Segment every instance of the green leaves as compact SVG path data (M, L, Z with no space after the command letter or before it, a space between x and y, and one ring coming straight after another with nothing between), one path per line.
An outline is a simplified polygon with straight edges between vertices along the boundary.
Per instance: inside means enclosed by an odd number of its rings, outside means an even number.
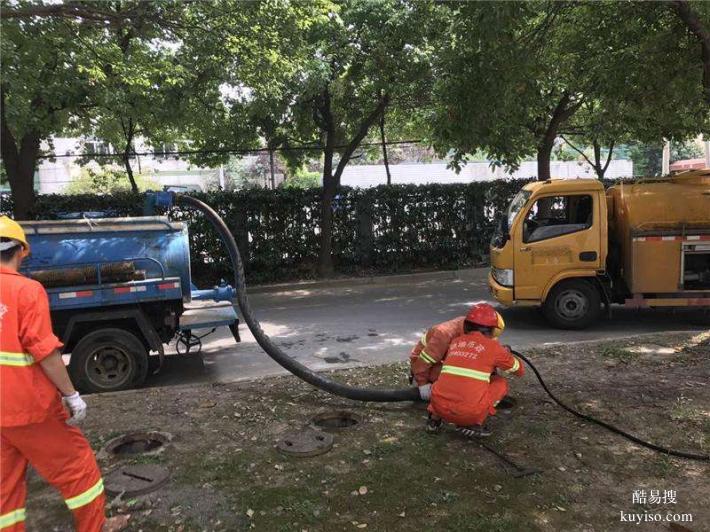
M582 145L594 142L603 145L631 138L651 142L663 138L686 138L708 130L708 111L703 99L702 72L698 46L666 3L611 2L577 2L571 3L536 1L443 4L441 10L448 21L448 27L434 53L437 78L434 95L433 126L435 145L442 154L453 147L458 160L478 149L484 149L493 159L513 168L522 158L542 153L550 136L568 135ZM566 111L558 115L554 109L566 98Z

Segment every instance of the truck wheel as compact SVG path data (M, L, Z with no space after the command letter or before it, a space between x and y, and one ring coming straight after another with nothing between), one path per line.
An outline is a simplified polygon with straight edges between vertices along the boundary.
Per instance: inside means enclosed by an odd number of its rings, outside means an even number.
M146 379L148 368L148 353L142 342L131 332L124 329L110 328L95 330L88 334L78 342L72 351L70 360L69 369L73 383L81 392L88 393L114 391L127 389L140 385Z
M543 313L545 317L553 326L563 329L582 329L587 327L599 318L601 311L601 299L598 289L588 281L582 279L565 281L556 285L550 292L543 305Z

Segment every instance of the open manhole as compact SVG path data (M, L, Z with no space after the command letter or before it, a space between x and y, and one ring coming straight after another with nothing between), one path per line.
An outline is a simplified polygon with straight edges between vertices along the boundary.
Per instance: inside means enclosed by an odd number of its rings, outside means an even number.
M326 453L332 448L334 439L333 435L322 432L309 427L303 429L286 433L279 441L276 446L279 451L285 454L296 456L305 457L315 456Z
M120 467L111 472L104 477L104 485L105 489L109 495L114 496L120 494L127 498L133 496L142 495L154 491L163 485L169 478L169 472L166 467L155 464L135 464Z
M172 440L172 435L164 432L150 431L143 431L141 432L132 432L117 437L109 441L101 451L102 457L135 455L139 454L148 455L153 455L161 453L165 448L166 444Z
M361 422L361 417L348 411L331 411L329 412L324 412L316 415L311 419L310 423L312 426L325 431L335 431L349 428L355 426Z

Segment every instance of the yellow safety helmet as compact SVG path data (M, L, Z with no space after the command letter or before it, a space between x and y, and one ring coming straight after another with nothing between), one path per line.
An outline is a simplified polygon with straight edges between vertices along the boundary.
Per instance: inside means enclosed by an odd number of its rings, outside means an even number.
M496 312L497 316L497 326L492 329L492 333L493 337L497 338L501 335L505 328L505 323L500 313Z
M23 248L21 257L25 258L30 252L30 247L23 229L18 223L7 216L0 216L0 238L7 238L18 242ZM2 250L2 244L8 244L6 243L0 243L0 250ZM6 249L9 249L13 246L7 246Z

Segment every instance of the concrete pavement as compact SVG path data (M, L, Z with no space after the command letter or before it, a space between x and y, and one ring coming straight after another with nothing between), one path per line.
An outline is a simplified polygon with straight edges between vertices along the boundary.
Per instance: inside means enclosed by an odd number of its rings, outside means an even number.
M372 365L405 360L414 344L430 325L461 315L474 303L481 301L491 302L486 283L487 268L455 272L376 278L258 288L250 296L252 306L265 331L293 357L315 370L337 369L357 365ZM227 382L280 374L285 372L262 351L245 325L240 325L242 342L237 345L226 327L204 339L202 356L169 356L161 374L149 378L147 386L171 385L194 382ZM516 348L619 337L647 333L667 331L700 330L700 326L689 323L685 314L662 311L614 309L614 319L602 321L592 328L582 331L563 331L551 328L535 308L501 309L507 325L502 341Z

